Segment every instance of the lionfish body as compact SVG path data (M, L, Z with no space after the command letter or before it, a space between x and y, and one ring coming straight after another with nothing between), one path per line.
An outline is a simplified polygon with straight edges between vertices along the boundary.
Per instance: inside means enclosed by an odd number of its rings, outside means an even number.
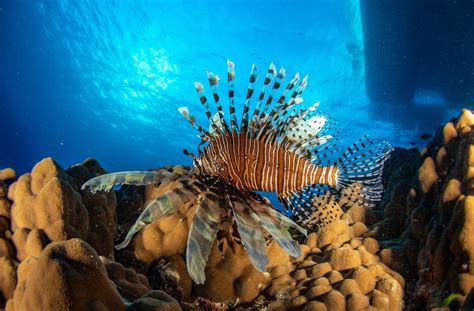
M245 191L259 191L276 192L281 197L288 197L293 193L313 184L323 184L336 187L337 175L337 165L319 166L311 163L308 158L299 155L286 149L283 145L272 141L268 142L264 139L250 138L244 133L227 133L211 140L209 145L196 161L197 163L195 170L201 174L216 176L230 183L240 190Z
M315 114L317 103L305 109L294 109L302 102L301 95L307 84L307 77L301 79L297 73L288 83L279 96L276 95L287 76L283 67L277 72L272 63L268 69L253 112L249 108L258 74L256 66L252 67L240 125L236 113L234 95L234 64L228 60L228 80L229 120L225 119L217 88L219 77L208 72L208 78L217 113L213 116L202 84L196 82L195 86L210 125L209 130L196 123L196 118L190 114L187 107L180 107L179 111L199 133L201 140L197 156L186 151L194 159L191 171L179 179L179 185L153 201L146 207L128 233L124 241L116 247L120 249L128 245L134 235L147 224L176 212L185 203L192 199L199 198L195 215L189 232L186 254L188 272L195 283L203 283L205 279L205 268L210 251L223 222L227 221L230 214L251 261L258 270L264 271L268 261L263 229L286 251L293 256L300 256L300 246L291 237L288 230L291 226L305 235L307 231L271 206L270 202L253 191L275 192L285 207L307 227L323 226L338 217L331 209L339 208L332 197L341 196L348 202L370 206L380 199L382 190L381 175L384 163L392 150L387 143L366 138L361 139L336 159L337 144L327 142L334 137L328 134L327 117ZM155 172L122 172L95 177L82 186L92 191L109 190L117 184L145 185L159 182L167 177Z

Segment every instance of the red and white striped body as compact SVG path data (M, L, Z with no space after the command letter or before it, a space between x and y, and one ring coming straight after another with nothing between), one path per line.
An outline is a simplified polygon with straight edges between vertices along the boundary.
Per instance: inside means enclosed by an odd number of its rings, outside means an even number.
M258 139L248 137L245 132L237 133L227 133L214 137L197 160L195 167L200 174L216 176L230 183L240 190L266 191L275 192L280 195L286 196L292 192L299 191L311 184L322 184L335 187L337 183L337 175L338 171L336 165L326 166L318 166L311 163L308 159L285 149L282 144L271 141L267 141L263 138Z

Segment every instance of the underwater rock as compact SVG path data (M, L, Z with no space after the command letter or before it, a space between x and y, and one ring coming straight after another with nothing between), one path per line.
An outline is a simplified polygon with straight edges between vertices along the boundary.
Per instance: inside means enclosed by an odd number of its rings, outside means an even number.
M117 262L112 261L105 257L100 256L100 258L104 264L107 272L108 278L113 281L117 289L121 296L130 301L132 301L141 297L151 291L149 283L146 277L142 274L136 273L133 269L127 268Z
M410 280L408 297L413 309L440 307L444 298L450 294L459 294L462 300L466 296L474 285L474 212L473 186L474 174L474 133L472 129L474 122L474 117L471 111L464 109L458 118L452 120L438 130L433 140L421 153L421 160L417 180L407 179L410 188L407 192L407 187L387 189L385 196L391 198L381 205L386 212L393 205L400 205L398 214L391 212L393 218L399 224L405 224L396 234L387 237L395 240L381 242L390 248L381 252L384 263L400 272ZM401 153L398 162L413 163L420 162ZM388 175L386 179L390 183L397 181L396 176Z
M38 257L30 256L21 263L18 269L18 284L15 290L13 298L7 303L7 310L31 310L35 309L48 310L79 310L105 308L119 310L125 309L124 303L113 283L107 277L107 272L97 253L85 242L79 239L73 239L63 242L54 242L49 244Z
M0 308L4 308L7 301L13 297L14 290L16 286L16 272L17 266L13 260L5 256L1 256L0 259Z
M23 261L18 268L18 284L11 299L7 302L7 310L87 310L123 310L128 309L137 310L137 306L143 306L142 310L180 310L179 302L162 292L151 291L144 276L102 257L102 261L94 249L84 241L76 238L64 241L50 243L42 252L39 257L30 256Z
M101 255L113 257L113 238L116 232L115 207L115 193L107 193L91 194L87 192L80 194L78 185L85 179L103 171L95 160L89 159L83 163L73 167L66 172L52 158L46 158L35 165L31 173L27 173L21 176L9 188L8 197L13 203L11 207L11 228L13 232L13 239L17 252L17 257L20 261L30 255L37 256L48 242L64 240L75 237L81 238L89 242Z
M301 248L307 250L301 257L290 259L292 266L290 272L277 268L280 273L271 273L272 278L270 285L264 293L269 300L278 299L279 303L278 307L272 302L268 304L269 309L276 308L285 309L305 306L305 310L358 310L370 307L379 307L383 305L386 309L398 310L402 308L403 289L404 281L401 276L381 263L377 255L372 255L365 248L363 244L364 237L353 237L355 223L351 226L343 221L338 221L321 229L317 232L311 234ZM328 236L333 229L340 233L347 233L339 240L331 237L329 245L326 238L319 239L320 235ZM372 296L383 297L374 300ZM369 253L370 260L366 259Z

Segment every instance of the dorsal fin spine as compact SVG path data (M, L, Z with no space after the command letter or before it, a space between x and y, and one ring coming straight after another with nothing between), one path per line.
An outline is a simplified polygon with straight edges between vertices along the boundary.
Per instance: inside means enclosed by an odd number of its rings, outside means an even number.
M252 66L248 87L246 98L244 105L241 124L241 131L247 131L248 125L248 116L250 101L254 91L254 84L258 77L258 70L254 63Z
M217 126L213 120L211 114L209 104L205 95L204 94L204 88L202 84L198 82L195 82L195 87L202 105L205 110L206 116L208 118L211 127L214 131L219 132L221 131L220 127Z
M217 91L217 87L219 79L219 77L215 75L211 72L208 72L208 78L211 89L216 106L219 119L220 123L222 126L222 130L224 130L228 131L228 126L225 120L223 111L222 107L220 103L220 99L219 95Z
M284 67L281 67L277 75L277 77L272 87L265 105L260 115L260 122L258 125L259 129L257 137L258 140L264 132L267 123L268 117L267 111L271 104L273 100L273 95L275 91L279 89L286 76L286 73Z
M296 73L293 77L289 82L285 89L271 111L270 112L266 121L262 129L261 128L261 132L265 132L265 135L270 135L273 131L271 130L273 123L274 120L278 114L283 103L286 97L287 92L292 90L299 79L299 73ZM267 129L270 128L269 132Z
M182 107L178 108L178 110L183 117L200 133L200 138L204 140L209 140L210 138L210 133L204 130L202 126L197 124L196 124L194 116L190 116L188 112L187 107Z
M258 119L260 112L260 107L263 100L265 96L265 90L267 86L271 83L275 76L276 71L275 67L273 63L271 63L269 67L260 93L259 96L250 124L249 135L251 135L256 132L257 129Z
M293 93L290 99L284 104L280 110L280 113L276 116L272 122L276 122L275 126L272 130L276 136L282 136L285 125L289 123L289 118L284 118L291 108L292 106L301 102L297 100L298 96L302 94L307 85L307 75L300 83L297 88Z
M237 118L235 113L234 92L234 81L235 77L234 64L231 60L227 60L228 70L227 68L228 84L228 92L229 102L230 120L231 124L232 132L237 132L238 130Z

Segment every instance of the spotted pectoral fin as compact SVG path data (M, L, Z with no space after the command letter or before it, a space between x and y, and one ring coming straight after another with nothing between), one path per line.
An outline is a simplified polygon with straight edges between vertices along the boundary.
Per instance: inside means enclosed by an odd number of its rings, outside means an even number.
M196 198L197 191L193 188L194 184L183 181L175 188L166 192L166 193L150 202L141 214L133 226L132 226L123 242L115 246L116 249L120 249L124 248L128 245L135 234L141 230L144 226L169 215L178 210L186 203Z
M268 258L266 254L266 242L263 236L260 225L250 213L254 213L247 203L237 195L229 195L229 205L231 206L240 236L252 263L258 270L264 272L268 263Z
M189 232L187 244L186 255L187 270L191 278L198 284L203 284L205 280L205 268L219 227L220 220L220 216L219 212L220 208L218 202L204 197L197 209L196 213Z
M336 220L341 218L344 213L338 203L337 198L333 192L332 189L320 187L318 192L314 195L311 200L313 208L312 214L302 221L304 225L310 228L322 228Z
M286 201L292 212L294 217L298 219L299 223L308 228L321 228L341 217L343 213L337 202L335 189L327 185L313 184L300 191L292 193L290 197L286 198Z
M88 189L93 193L100 191L109 191L115 185L135 185L140 186L158 182L162 179L162 174L154 171L128 171L124 172L120 172L107 174L95 177L91 179L82 185L81 190Z

